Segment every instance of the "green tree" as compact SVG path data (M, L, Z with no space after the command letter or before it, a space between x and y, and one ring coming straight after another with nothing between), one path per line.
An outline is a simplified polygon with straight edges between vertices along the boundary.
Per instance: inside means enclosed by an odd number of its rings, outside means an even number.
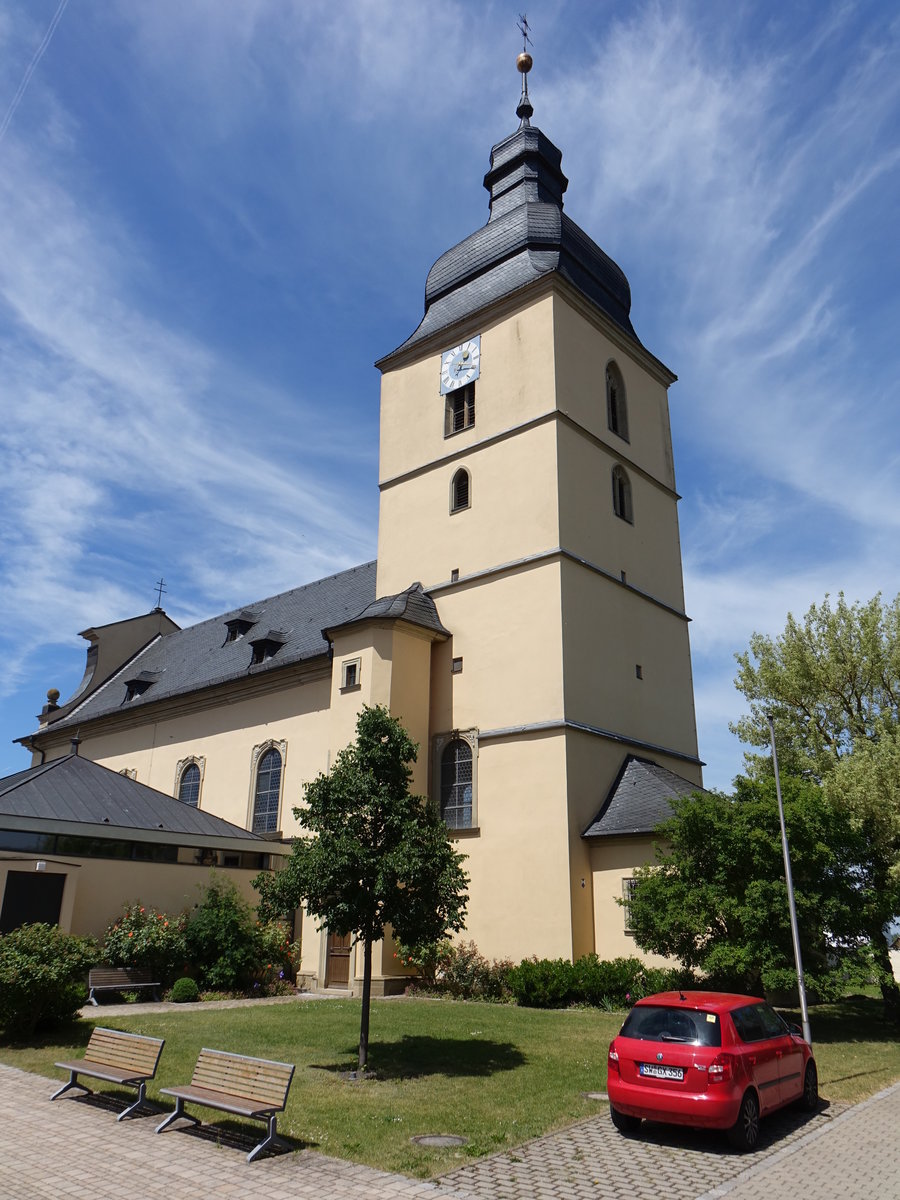
M835 601L811 606L801 622L789 614L784 632L775 638L754 633L748 651L739 655L736 685L749 702L750 713L731 726L744 742L759 747L768 747L767 713L773 716L781 771L821 781L834 805L844 808L868 851L868 859L859 869L871 882L867 934L872 946L887 1014L900 1021L900 989L893 977L887 950L886 928L900 913L900 788L896 782L900 757L897 740L900 727L900 596L886 604L879 595L866 603L848 604L841 593ZM767 751L748 757L751 773L772 773Z
M657 849L657 864L635 870L635 889L628 906L636 943L644 950L678 958L685 967L701 971L717 984L750 992L790 989L796 981L774 780L737 778L733 798L709 791L673 801L674 816L657 830L666 847ZM846 813L829 802L816 783L795 779L783 780L784 806L791 844L792 870L804 968L811 984L824 994L834 993L860 964L867 901L872 886L857 865L865 859L866 847Z
M730 726L746 744L769 747L768 714L774 719L781 771L824 779L837 763L864 742L877 740L884 728L896 728L900 722L900 595L890 604L883 604L880 595L865 604L847 604L842 592L833 606L828 595L820 606L812 605L801 622L789 614L784 632L774 638L757 633L751 637L749 651L737 655L738 673L735 684L749 702L750 714Z
M280 916L304 903L309 914L332 933L352 936L364 946L362 1010L358 1060L360 1069L367 1067L373 943L383 938L387 925L407 946L433 942L464 927L468 878L462 866L462 856L452 849L444 823L427 800L410 794L411 764L416 761L417 749L400 723L381 706L363 708L357 720L357 739L338 754L331 770L305 787L306 806L293 809L299 822L312 836L295 839L287 865L275 875L260 875L254 883L261 893L260 916Z

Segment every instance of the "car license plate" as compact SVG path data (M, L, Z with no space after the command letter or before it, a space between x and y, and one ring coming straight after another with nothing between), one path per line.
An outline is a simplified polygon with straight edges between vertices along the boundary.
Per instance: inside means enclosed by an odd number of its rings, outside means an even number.
M684 1077L684 1069L681 1067L647 1063L639 1063L639 1075L656 1078L682 1081Z

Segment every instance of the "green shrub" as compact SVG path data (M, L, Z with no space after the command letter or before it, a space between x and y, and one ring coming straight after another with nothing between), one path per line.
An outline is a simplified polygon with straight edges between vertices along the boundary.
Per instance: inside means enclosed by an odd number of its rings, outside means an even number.
M38 923L23 926L0 937L0 1027L10 1038L27 1038L38 1028L62 1024L74 1018L78 1010L86 1001L87 991L83 981L90 966L97 959L98 949L95 940L66 934L57 926Z
M200 997L199 989L195 980L190 977L184 976L175 980L171 988L170 997L171 1001L177 1003L185 1003L196 1002Z
M558 1008L567 1006L575 1001L575 974L573 964L563 959L552 960L532 958L524 960L517 966L511 969L508 976L509 986L518 1004L525 1007L544 1008Z
M455 944L448 941L412 949L400 946L395 956L407 965L416 966L420 973L420 980L412 985L412 990L462 999L474 999L507 1002L513 999L506 979L514 964L508 960L489 960L480 954L474 941L465 941Z
M287 926L280 921L255 922L251 905L238 892L232 882L213 873L204 890L202 900L191 915L185 930L185 940L189 960L203 990L232 991L268 991L287 980L289 986L300 947L291 941Z
M184 969L186 952L184 935L185 919L182 915L172 916L136 902L125 906L123 913L106 931L103 946L104 955L109 965L150 970L164 984Z

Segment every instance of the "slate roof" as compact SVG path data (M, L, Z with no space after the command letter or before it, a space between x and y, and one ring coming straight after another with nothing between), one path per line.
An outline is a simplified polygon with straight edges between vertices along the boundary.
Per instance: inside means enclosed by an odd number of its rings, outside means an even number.
M267 841L248 831L89 760L70 754L0 779L0 822L7 826L24 828L58 822L96 828L85 832L109 837L122 836L124 832L152 831L155 841L162 835L233 847L239 842L251 842L260 849L270 846Z
M287 666L329 654L329 641L325 632L371 616L398 617L446 636L433 602L416 583L401 594L376 600L376 563L372 561L232 611L192 626L159 636L84 700L45 728L49 730L77 727L92 719L120 711L127 704L129 710L238 679L273 672ZM270 643L275 654L261 663L251 664L254 642ZM228 642L228 622L251 626L238 639ZM131 683L131 692L140 692L126 701Z
M705 789L650 760L629 755L612 786L598 815L583 833L584 838L651 833L663 821L672 816L670 801L673 797L685 796Z
M560 169L562 153L540 130L525 124L492 148L491 167L483 182L490 194L490 216L486 225L443 254L433 265L427 278L424 319L408 340L376 365L383 366L393 357L440 330L458 322L552 271L558 272L631 337L638 340L630 321L631 294L627 278L615 262L561 210L568 181Z
M351 621L342 624L353 624L373 619L405 620L443 636L449 637L450 633L441 622L433 601L425 592L420 582L416 582L403 592L396 595L377 599L370 604ZM331 630L341 628L340 624L327 627Z

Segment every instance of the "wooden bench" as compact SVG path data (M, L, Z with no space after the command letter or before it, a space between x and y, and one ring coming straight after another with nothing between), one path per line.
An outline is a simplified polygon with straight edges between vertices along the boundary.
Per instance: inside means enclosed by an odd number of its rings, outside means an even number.
M95 1026L87 1045L84 1058L79 1060L58 1062L54 1065L70 1072L70 1079L49 1099L54 1100L72 1088L80 1088L87 1094L92 1094L90 1089L76 1079L79 1074L122 1085L137 1086L138 1098L116 1118L120 1121L141 1106L145 1100L147 1082L155 1075L164 1040Z
M95 993L99 991L128 991L144 989L152 989L157 1000L160 981L154 980L151 972L132 968L104 966L90 969L88 978L89 994L88 1001L94 1005L98 1005Z
M200 1053L189 1085L162 1089L162 1093L176 1097L176 1109L155 1129L158 1134L181 1116L199 1126L200 1120L185 1112L184 1103L189 1102L244 1117L265 1120L269 1126L267 1136L247 1156L248 1163L254 1160L263 1150L276 1143L276 1114L284 1110L288 1092L295 1069L294 1065L203 1048Z

